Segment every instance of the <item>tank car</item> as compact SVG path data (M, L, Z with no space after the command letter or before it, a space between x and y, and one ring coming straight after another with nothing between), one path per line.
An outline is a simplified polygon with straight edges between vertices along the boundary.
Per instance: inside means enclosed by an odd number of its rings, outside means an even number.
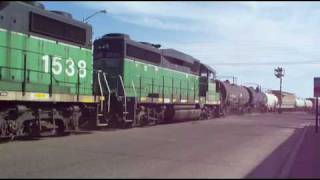
M220 89L222 105L221 104L224 114L233 113L243 113L248 111L250 99L250 95L247 89L243 86L239 86L235 84L231 84L228 80L226 81L218 81L218 82Z
M278 106L278 100L277 96L273 95L275 94L269 93L265 93L267 98L267 102L266 105L269 112L275 112Z
M267 101L267 96L261 91L259 87L258 86L255 90L253 87L246 87L247 91L248 90L250 98L249 103L249 111L251 112L255 111L256 112L263 112L267 111L267 105L266 107Z
M267 105L266 107L267 102L267 98L266 94L259 89L257 89L257 97L258 101L257 102L256 109L260 112L266 112L267 110Z
M295 110L305 110L305 103L304 99L300 98L296 98L295 101Z
M307 99L303 100L305 101L305 111L311 112L312 111L313 103L311 100Z

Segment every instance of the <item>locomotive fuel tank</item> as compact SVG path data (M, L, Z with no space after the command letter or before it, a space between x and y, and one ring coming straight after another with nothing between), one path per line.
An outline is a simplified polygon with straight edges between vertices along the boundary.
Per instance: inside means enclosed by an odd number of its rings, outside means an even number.
M174 114L172 118L173 121L179 121L188 120L192 120L199 119L201 112L201 110L199 109L192 109L188 110L186 109L182 109L180 110L175 110Z

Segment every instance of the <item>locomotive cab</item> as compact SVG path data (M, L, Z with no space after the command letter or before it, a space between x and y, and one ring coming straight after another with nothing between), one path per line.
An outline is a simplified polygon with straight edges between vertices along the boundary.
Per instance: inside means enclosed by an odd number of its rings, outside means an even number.
M200 64L200 72L199 89L200 103L204 105L209 112L206 112L206 114L212 115L212 114L216 117L220 116L220 93L216 90L220 89L218 88L216 80L215 81L216 74L215 70L210 67L210 66L204 64Z
M220 100L217 90L218 89L216 84L217 84L215 79L216 75L216 71L209 66L204 64L201 64L200 69L200 74L199 91L200 99L202 96L202 101L205 103L213 104L219 102L214 102Z

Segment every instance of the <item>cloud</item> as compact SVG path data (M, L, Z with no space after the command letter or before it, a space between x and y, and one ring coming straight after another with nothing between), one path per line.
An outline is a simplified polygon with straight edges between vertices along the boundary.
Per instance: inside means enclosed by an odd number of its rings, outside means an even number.
M151 39L150 42L160 42L163 47L174 48L187 53L214 67L219 74L228 75L238 75L242 82L249 81L255 81L271 88L278 88L278 84L273 74L273 69L277 64L273 66L219 66L214 64L230 62L286 62L291 61L295 62L308 61L320 61L320 52L317 47L320 42L319 30L320 24L320 3L314 2L196 2L106 2L100 3L90 2L78 2L81 4L94 9L106 7L112 17L119 21L144 27L165 30L166 33L177 32L181 40L178 41L174 40ZM288 65L278 63L287 69L286 81L284 85L290 90L304 96L311 96L312 83L310 83L318 69L319 65ZM301 86L301 82L305 82L309 82Z

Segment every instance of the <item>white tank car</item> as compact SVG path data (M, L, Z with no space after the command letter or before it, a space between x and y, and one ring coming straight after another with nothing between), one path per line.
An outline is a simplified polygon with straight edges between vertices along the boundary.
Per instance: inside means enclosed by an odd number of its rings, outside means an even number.
M278 105L278 98L273 94L269 93L265 93L267 97L267 104L266 104L269 111L275 111Z
M311 100L305 100L305 107L309 109L311 109L313 106L313 104Z
M305 103L304 99L298 98L296 98L295 103L295 108L299 109L303 109L305 107Z

